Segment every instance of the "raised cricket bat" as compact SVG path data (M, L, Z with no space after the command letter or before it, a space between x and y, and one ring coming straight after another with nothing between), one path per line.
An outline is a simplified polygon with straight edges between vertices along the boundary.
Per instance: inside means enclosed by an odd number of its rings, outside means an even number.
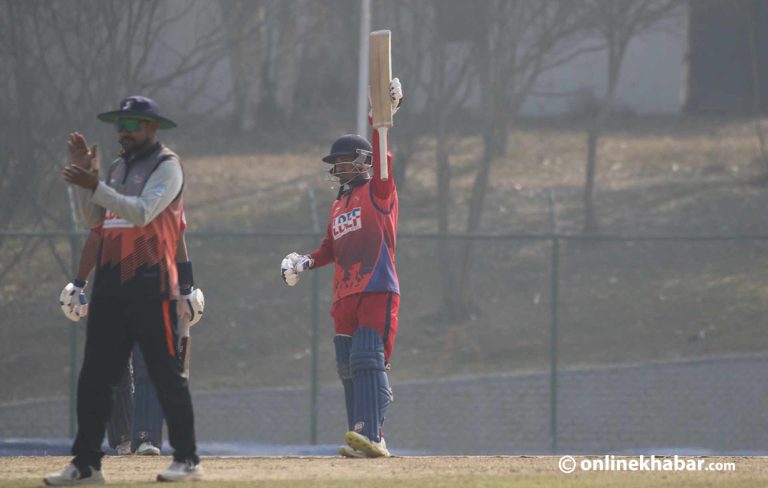
M372 118L372 128L378 131L379 137L379 172L382 180L388 180L387 141L387 130L393 126L392 107L390 95L390 83L392 78L391 59L391 30L380 30L370 33L369 52L370 71L369 78L371 90Z

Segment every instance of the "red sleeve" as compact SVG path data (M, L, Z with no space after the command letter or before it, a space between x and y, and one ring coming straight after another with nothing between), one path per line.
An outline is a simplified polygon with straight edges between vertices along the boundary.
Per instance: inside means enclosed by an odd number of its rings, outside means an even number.
M386 181L382 180L380 175L379 136L378 130L373 129L372 140L373 160L373 171L374 175L372 183L373 187L373 193L376 198L383 200L388 200L394 192L395 184L392 172L392 156L389 150L389 131L387 131L387 162L389 178Z
M326 265L332 262L334 257L333 248L333 239L331 233L330 223L327 228L327 232L323 241L319 247L308 256L314 260L313 268L318 268Z

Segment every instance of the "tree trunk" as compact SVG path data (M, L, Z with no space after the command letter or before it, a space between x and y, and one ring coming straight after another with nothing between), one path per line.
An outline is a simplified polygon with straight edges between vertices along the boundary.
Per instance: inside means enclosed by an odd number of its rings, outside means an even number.
M434 59L432 67L432 79L435 80L433 96L429 105L429 119L435 129L436 145L437 177L437 214L438 232L442 234L448 234L450 227L450 196L451 174L449 148L448 118L446 104L441 102L452 94L446 92L446 67L447 63L446 46L439 38L435 36L433 47ZM456 261L451 250L451 243L447 238L439 239L437 254L441 280L441 306L437 316L447 320L461 320L464 316L462 300L453 265Z
M496 152L497 147L494 135L490 134L484 137L484 148L482 160L479 164L479 168L476 175L470 199L468 218L466 226L466 234L472 234L477 232L481 220L485 198L487 194L488 182L493 159L492 155ZM466 309L469 305L468 291L470 288L470 268L471 258L474 241L468 238L463 244L460 265L460 272L458 282L460 289L460 298Z
M593 123L588 130L587 137L587 150L586 177L583 201L584 207L584 223L583 232L586 234L592 234L598 232L598 225L595 214L594 207L594 191L597 160L597 146L600 133L600 129L597 127L597 123Z
M479 61L480 86L482 87L482 104L485 113L491 116L484 120L483 135L483 152L480 160L477 164L478 168L475 178L469 203L468 216L465 229L467 234L475 233L479 228L488 185L491 166L493 161L506 145L507 113L505 104L501 102L504 98L502 85L491 61L490 51L487 39L478 43L479 53L477 57ZM471 257L474 244L474 240L468 239L463 243L460 261L458 284L460 288L460 296L466 313L471 302L469 298L470 281Z
M629 38L621 38L619 39L609 39L608 67L607 80L607 90L597 110L593 121L588 130L587 139L587 158L585 175L584 206L584 222L583 233L588 234L598 233L599 229L599 224L594 205L594 193L596 182L599 141L613 106L616 88L618 83L620 71L624 55L629 42Z
M438 266L440 271L442 290L441 308L438 315L445 319L461 315L461 301L451 263L455 262L451 253L450 241L446 238L441 238L438 243ZM438 230L439 234L447 234L450 229L449 221L450 211L450 163L447 148L447 139L444 127L438 129L436 154L437 164L438 196L437 206Z
M223 22L228 26L225 37L226 41L233 86L232 87L234 102L230 122L231 131L238 134L254 130L255 125L257 106L260 95L262 78L258 73L254 76L254 66L261 66L263 62L261 17L263 16L263 2L259 1L252 4L247 4L241 1L220 5Z

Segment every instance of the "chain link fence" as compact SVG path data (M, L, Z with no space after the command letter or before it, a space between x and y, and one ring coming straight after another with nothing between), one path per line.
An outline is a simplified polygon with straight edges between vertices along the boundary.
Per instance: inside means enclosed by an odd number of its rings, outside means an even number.
M762 453L767 445L764 410L768 381L762 373L768 359L768 342L763 331L768 236L630 237L613 236L523 235L446 236L402 233L399 241L398 266L403 294L399 330L391 375L395 396L384 431L395 452L474 454L512 453L673 451L723 453ZM276 265L287 251L312 249L320 238L312 233L263 234L242 232L189 233L188 237L198 282L207 296L206 316L193 330L192 385L200 441L207 442L279 445L332 444L340 441L345 427L343 396L335 371L330 310L330 267L305 276L295 289L283 286ZM3 373L0 377L0 438L57 438L71 436L72 364L79 368L84 325L69 323L58 310L56 296L69 279L66 256L73 235L4 235L6 250L22 239L37 239L36 254L24 264L24 273L36 279L3 289ZM464 318L446 314L437 245L459 254L468 242L473 246Z

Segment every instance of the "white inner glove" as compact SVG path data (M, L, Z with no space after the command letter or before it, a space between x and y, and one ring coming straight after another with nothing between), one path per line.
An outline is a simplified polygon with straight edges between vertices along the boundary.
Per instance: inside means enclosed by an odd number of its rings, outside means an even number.
M392 114L394 115L399 109L401 105L403 99L403 95L402 86L400 80L396 77L391 80L390 85L390 96L392 104Z
M295 286L299 280L299 273L311 269L314 263L312 259L308 256L292 252L284 258L281 264L281 275L286 284L290 286Z
M179 300L179 318L188 321L188 325L191 326L195 325L202 317L205 305L205 299L202 290L198 288L193 288L189 294L181 294Z
M84 292L84 287L77 287L72 283L68 283L60 294L59 303L63 313L69 320L77 322L82 317L87 316L88 308L87 298Z

